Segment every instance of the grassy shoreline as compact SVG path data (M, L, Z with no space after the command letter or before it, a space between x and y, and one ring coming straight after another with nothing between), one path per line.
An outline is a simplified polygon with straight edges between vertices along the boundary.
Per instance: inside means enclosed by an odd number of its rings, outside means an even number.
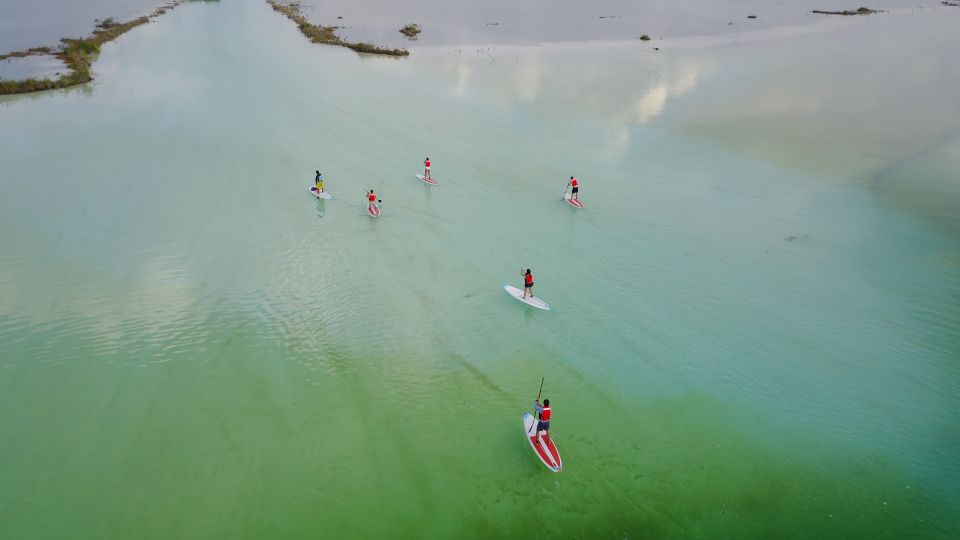
M93 80L90 68L102 45L114 40L123 34L136 27L147 23L179 5L184 0L174 0L155 10L148 16L142 16L124 23L118 23L112 18L108 18L98 23L91 36L77 39L71 38L61 38L61 46L55 50L49 47L37 47L21 51L14 51L0 56L0 60L11 58L21 58L29 56L53 56L63 62L68 72L54 79L44 78L30 78L14 80L0 80L0 95L12 95L66 88L86 83Z
M345 47L360 53L394 56L409 56L408 49L383 47L364 42L354 42L346 41L336 34L337 26L322 26L313 24L299 11L299 5L295 3L285 4L277 0L267 0L274 10L284 14L287 18L296 23L301 32L314 43L320 43Z
M861 7L856 10L828 11L830 10L813 10L810 12L816 14L831 15L851 16L876 14L881 12L881 10L877 10L865 7Z

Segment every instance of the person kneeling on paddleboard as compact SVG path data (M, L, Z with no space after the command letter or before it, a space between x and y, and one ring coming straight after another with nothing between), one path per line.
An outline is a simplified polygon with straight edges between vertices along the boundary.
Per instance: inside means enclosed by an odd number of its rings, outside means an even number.
M425 167L424 176L427 180L431 178L430 172L431 166L430 158L426 157L424 164Z
M575 200L579 200L578 191L578 180L571 176L568 184L571 188L571 199Z
M532 274L530 269L526 269L525 274L521 268L521 274L524 279L524 289L523 298L527 298L528 291L531 298L534 296L532 292L532 288L534 284Z
M546 437L549 441L549 428L551 413L550 403L549 399L544 399L541 407L539 399L535 399L535 408L539 418L537 425L537 430L536 435L539 440L541 432L547 432Z
M315 183L316 185L314 190L320 193L323 193L324 189L324 187L321 173L318 171L316 171Z

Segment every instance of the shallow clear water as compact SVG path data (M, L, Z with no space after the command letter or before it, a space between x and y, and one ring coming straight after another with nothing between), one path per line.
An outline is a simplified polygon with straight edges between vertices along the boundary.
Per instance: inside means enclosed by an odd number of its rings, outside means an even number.
M696 40L661 52L619 45L498 48L493 60L479 53L426 51L406 59L373 58L308 43L290 22L258 1L186 5L104 47L90 87L0 101L0 433L0 536L9 537L555 536L949 538L957 534L958 433L960 253L948 216L955 215L956 106L946 83L957 80L956 62L942 46L958 21L938 14L895 16L792 37L701 46ZM529 410L542 375L554 409L553 430L566 467L558 476L544 470L520 435L522 411ZM851 41L883 49L891 28L909 28L916 39L899 46L925 59L929 84L918 101L896 83L902 67L844 50ZM503 293L529 265L551 312L533 312ZM584 210L573 210L559 199L570 174L582 179ZM319 167L336 199L318 203L305 189ZM934 199L905 197L903 177L925 177ZM373 187L385 202L381 219L366 217L361 191ZM800 101L771 80L824 89L823 98ZM429 188L413 177L428 154L441 185ZM872 137L881 117L902 127L901 136ZM865 92L869 80L888 81L889 92Z

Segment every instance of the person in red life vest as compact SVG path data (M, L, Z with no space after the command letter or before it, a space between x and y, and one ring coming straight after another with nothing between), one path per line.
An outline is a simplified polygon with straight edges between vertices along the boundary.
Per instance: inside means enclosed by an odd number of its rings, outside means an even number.
M534 284L533 277L530 269L529 268L524 272L521 267L521 274L524 279L524 287L523 298L527 298L527 294L529 291L529 297L533 298L532 288Z
M550 403L549 399L544 399L541 407L539 399L535 400L535 401L535 408L539 418L537 425L537 430L536 435L539 440L541 432L546 432L546 437L549 442L549 433L551 413Z
M367 195L368 203L368 210L370 210L375 206L376 206L377 199L376 195L372 189L371 189Z
M571 199L575 200L579 200L578 191L578 180L571 176L568 185L571 189Z
M426 157L424 164L425 168L424 175L425 178L430 179L431 177L430 171L431 167L431 162L429 157Z

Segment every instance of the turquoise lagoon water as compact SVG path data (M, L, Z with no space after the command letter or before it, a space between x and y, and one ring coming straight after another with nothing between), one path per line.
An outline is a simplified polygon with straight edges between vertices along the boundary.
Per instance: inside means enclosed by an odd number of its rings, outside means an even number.
M260 2L187 4L103 48L92 86L0 100L0 537L636 537L949 538L957 535L960 254L956 232L956 61L943 47L958 22L948 11L838 22L728 40L685 39L664 47L603 43L465 51L424 47L407 59L373 58L308 43L290 22ZM557 476L542 468L520 435L522 412L530 409L542 376L554 409L553 429L566 469ZM531 311L502 292L503 283L519 283L519 267L531 267L550 312ZM320 203L305 193L314 169L321 169L336 199ZM559 199L570 174L582 179L583 211L570 208ZM385 203L378 221L365 215L362 191L374 187ZM428 187L413 178L428 155L441 185ZM890 43L895 28L913 39Z

